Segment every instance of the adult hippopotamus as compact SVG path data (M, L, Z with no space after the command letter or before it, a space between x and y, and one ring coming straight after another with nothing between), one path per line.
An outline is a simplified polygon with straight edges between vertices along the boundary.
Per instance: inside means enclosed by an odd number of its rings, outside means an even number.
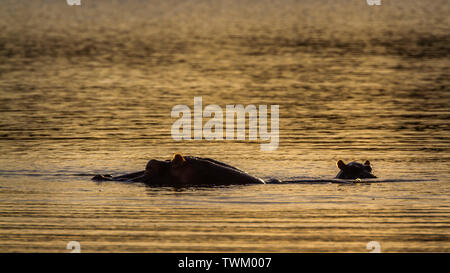
M112 181L141 182L148 185L163 186L214 185L257 184L265 184L263 180L252 176L243 171L224 163L212 159L188 156L183 156L179 154L175 154L171 160L162 161L153 159L148 162L144 171L124 175L116 177L105 175L95 175L92 180L101 181L107 180Z
M353 162L346 164L341 160L337 161L337 166L340 170L341 171L337 174L336 178L343 179L347 179L368 178L375 178L377 177L370 172L372 172L372 168L369 161L368 160L363 164L357 162Z

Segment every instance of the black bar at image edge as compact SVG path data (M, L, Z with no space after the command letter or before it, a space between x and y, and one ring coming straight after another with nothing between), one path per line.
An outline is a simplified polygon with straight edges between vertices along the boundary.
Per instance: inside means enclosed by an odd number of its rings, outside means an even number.
M118 270L123 269L144 268L152 271L157 268L167 270L167 272L269 272L306 271L347 269L372 270L385 270L389 268L397 267L402 270L422 267L426 265L432 265L435 269L441 264L445 268L450 255L446 253L428 253L424 254L416 253L407 254L379 253L337 254L312 254L248 253L172 253L128 254L84 253L74 254L70 253L56 254L6 254L0 254L0 261L3 266L10 266L16 270L25 267L36 269L42 268L47 269L58 269L69 268L73 270L99 269L103 271L111 269Z

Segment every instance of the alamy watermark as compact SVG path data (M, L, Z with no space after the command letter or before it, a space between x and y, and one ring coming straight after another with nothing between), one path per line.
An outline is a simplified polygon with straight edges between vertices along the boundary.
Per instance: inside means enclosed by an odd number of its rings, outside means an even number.
M79 242L77 241L71 241L67 243L66 248L66 249L71 250L73 250L69 253L81 253L81 246Z
M75 6L73 5L80 6L81 4L81 0L66 0L66 3L71 6Z
M368 250L372 250L371 253L381 253L381 246L379 242L375 241L371 241L367 243L366 248Z
M381 0L366 0L367 4L371 6L377 5L381 5Z
M279 105L271 105L270 110L270 132L268 129L268 123L267 119L268 113L268 105L259 105L258 109L255 105L250 105L244 106L240 104L234 105L226 105L225 116L225 139L224 136L224 112L220 106L212 104L206 106L203 110L202 97L194 97L193 128L193 135L192 131L191 109L186 105L177 105L172 108L171 115L172 118L179 118L173 124L171 130L171 135L174 140L199 140L203 139L208 140L246 140L246 114L248 114L248 140L259 140L268 141L260 146L262 151L272 151L278 149L279 139ZM203 118L211 118L206 122L203 126ZM235 116L237 125L235 131Z

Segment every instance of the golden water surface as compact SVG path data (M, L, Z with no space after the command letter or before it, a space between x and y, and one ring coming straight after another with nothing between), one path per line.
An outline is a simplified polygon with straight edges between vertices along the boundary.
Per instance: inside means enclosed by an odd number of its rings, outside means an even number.
M69 6L63 1L41 1L1 0L0 5L0 174L0 252L68 252L67 242L78 241L83 252L370 252L365 246L371 241L378 241L382 252L448 252L450 248L450 121L450 79L449 75L450 31L448 1L383 0L381 6L368 6L365 0L317 1L222 0L112 1L81 0L82 7ZM193 109L194 96L203 96L203 105L216 104L225 109L227 104L279 105L279 148L271 152L260 151L261 141L238 141L172 140L171 127L175 119L170 116L173 105L184 104ZM238 167L264 179L296 180L300 183L180 189L148 187L138 184L92 182L91 175L99 173L116 175L143 169L149 159L169 159L175 152L214 158ZM333 178L338 170L335 163L339 158L347 162L370 160L377 176L376 183L341 184L322 182Z

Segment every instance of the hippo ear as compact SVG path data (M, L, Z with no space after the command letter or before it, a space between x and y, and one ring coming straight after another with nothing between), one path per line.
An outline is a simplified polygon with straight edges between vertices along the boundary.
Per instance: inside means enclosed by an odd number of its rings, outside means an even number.
M174 154L173 159L172 157L171 163L172 167L176 167L175 168L183 166L186 161L184 157L180 154Z
M366 160L364 164L365 165L370 166L370 161L368 160Z
M340 159L337 163L337 167L342 170L346 167L346 164L341 160Z

